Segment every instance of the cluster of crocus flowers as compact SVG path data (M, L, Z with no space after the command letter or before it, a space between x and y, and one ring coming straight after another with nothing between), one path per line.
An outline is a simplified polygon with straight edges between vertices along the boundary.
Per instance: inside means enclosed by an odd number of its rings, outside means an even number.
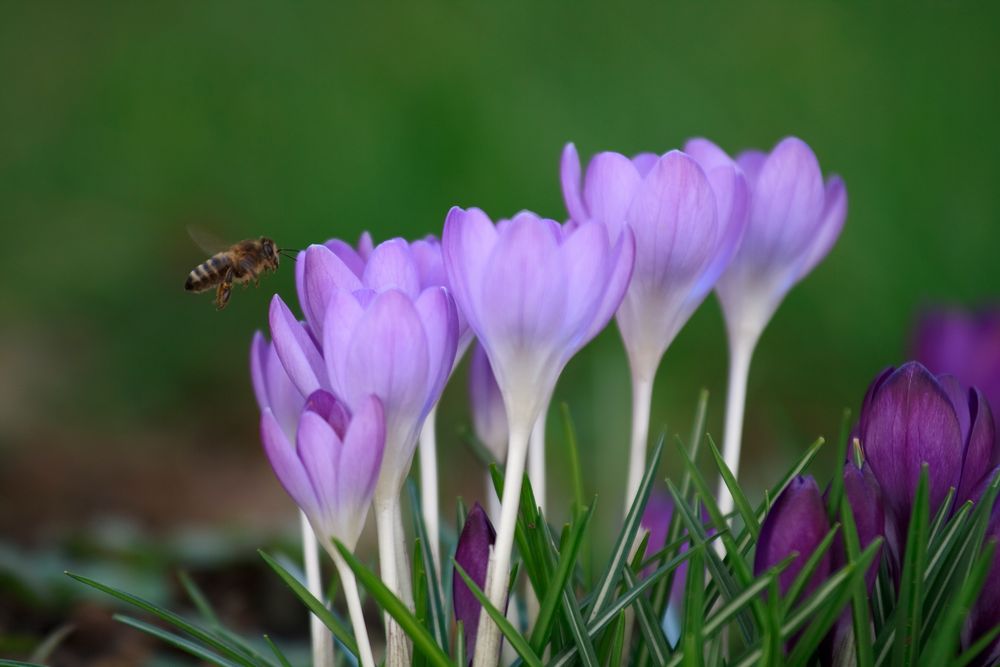
M992 413L978 389L966 389L952 376L935 376L918 362L909 362L898 368L889 368L875 378L864 398L857 426L852 436L864 454L861 468L849 461L844 466L844 493L853 512L862 549L879 536L884 538L891 572L901 572L906 536L922 465L928 463L928 500L932 517L939 509L951 489L956 493L952 511L967 501L977 502L996 473L1000 450L995 437ZM763 524L757 548L755 568L759 573L791 554L800 554L780 576L783 594L830 529L828 509L816 483L810 478L797 478L775 502ZM1000 621L1000 559L996 560L970 616L967 635L973 640ZM823 558L806 590L816 586L843 563L843 548L835 541L833 550ZM987 536L1000 536L1000 514L994 509ZM875 579L875 564L867 574L869 591ZM835 632L844 633L848 623L842 619Z
M720 293L732 351L726 456L735 473L730 440L738 442L749 357L758 337L787 290L821 260L838 236L847 207L843 184L835 177L825 184L812 151L798 139L784 139L769 155L748 152L734 161L712 143L698 138L664 155L600 153L591 160L584 175L572 144L564 150L561 172L569 220L563 224L525 211L494 224L482 210L453 208L446 218L440 244L433 236L412 243L398 238L376 245L366 233L355 246L337 239L309 247L296 258L296 285L303 321L276 295L269 315L273 349L269 357L286 375L286 388L300 403L310 396L310 433L319 432L317 417L332 399L344 414L367 414L371 400L377 401L383 422L383 450L373 491L382 580L405 604L413 604L398 495L419 439L424 513L435 563L439 565L435 406L455 366L473 336L479 339L469 374L477 436L506 467L503 500L494 513L497 530L483 587L494 606L503 609L521 485L530 441L533 451L531 473L538 497L544 499L544 415L565 364L616 316L632 370L634 409L626 505L632 502L644 465L654 375L668 346L713 288ZM475 662L484 667L497 663L500 631L484 613L478 623ZM410 648L399 627L387 617L388 665L407 664ZM267 448L280 478L291 470L271 442ZM314 526L326 526L285 483ZM328 414L326 436L347 437ZM299 433L280 428L292 452ZM277 438L272 422L285 423L275 413L264 438Z

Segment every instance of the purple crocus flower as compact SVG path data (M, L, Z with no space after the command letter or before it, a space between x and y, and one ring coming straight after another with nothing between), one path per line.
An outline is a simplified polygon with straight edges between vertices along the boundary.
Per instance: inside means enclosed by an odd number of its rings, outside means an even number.
M468 386L473 425L476 436L501 465L505 460L508 441L507 419L502 396L485 351L478 343L473 348L470 359Z
M380 482L395 494L406 475L422 422L439 397L454 362L458 335L457 310L444 287L421 288L417 266L407 242L397 239L378 245L370 255L360 278L336 255L325 246L312 246L303 254L304 271L300 299L308 326L302 327L278 295L271 303L270 323L277 354L295 385L304 393L327 388L353 408L370 393L379 397L385 408L387 463Z
M447 216L443 237L445 267L456 301L486 351L504 399L511 429L523 429L525 440L542 407L547 404L559 375L569 359L604 327L620 303L632 273L634 242L631 231L624 231L615 244L610 243L604 226L588 222L569 228L526 211L494 225L481 209L464 210L455 206Z
M998 453L995 442L994 424L988 404L977 389L965 390L952 375L935 376L918 362L908 362L899 368L883 371L870 386L862 406L857 432L865 454L865 459L878 482L895 528L888 536L896 555L900 555L898 541L906 532L922 464L928 463L930 512L933 517L951 487L956 489L956 506L973 497L978 484L997 463Z
M952 373L963 385L979 387L992 407L995 424L1000 417L1000 308L988 308L977 312L963 310L959 308L938 308L925 311L920 318L915 330L912 348L914 357L934 373Z
M665 350L712 288L738 247L746 221L747 189L745 178L731 161L699 165L693 157L676 150L661 156L646 153L631 159L614 152L599 153L591 159L581 186L579 157L573 143L564 148L561 167L563 195L572 220L577 222L596 221L606 225L613 241L627 224L635 234L635 266L629 288L616 315L634 375L651 381Z
M491 548L495 542L496 534L486 513L479 503L475 503L467 516L466 521L456 547L455 560L480 588L484 591ZM457 570L453 574L453 603L456 620L463 622L466 654L470 663L475 653L475 647L478 630L478 623L482 607Z
M304 512L327 551L332 551L332 538L336 538L353 550L361 533L372 499L382 460L385 438L384 416L381 403L376 397L369 396L360 401L353 418L345 405L328 392L320 390L310 396L300 416L294 446L271 408L263 408L261 420L261 432L265 450L277 477L288 493Z
M886 536L885 512L881 489L867 462L860 469L850 461L844 464L843 473L844 492L852 511L861 551L865 550L875 539ZM833 544L833 569L838 569L846 565L846 555L842 535L838 533ZM878 572L879 555L876 555L866 575L866 582L870 592Z
M262 333L258 331L254 335L251 343L250 366L253 390L260 410L270 409L289 441L294 441L299 417L306 399L289 378L277 355L274 346L265 339Z
M754 569L757 576L795 552L799 555L779 575L779 587L782 595L786 594L797 576L830 529L826 508L818 486L811 476L797 476L776 500L764 520L756 549ZM820 560L802 595L803 600L828 577L831 571L831 557L828 551Z
M966 629L967 640L963 643L967 646L1000 624L1000 548L994 553L992 565L968 618ZM986 533L985 540L1000 540L1000 502L996 502L992 510ZM979 665L993 664L1000 656L1000 638L997 638L979 655L974 664ZM1000 471L1000 469L993 469L983 480L976 492L975 498L981 498L987 487Z

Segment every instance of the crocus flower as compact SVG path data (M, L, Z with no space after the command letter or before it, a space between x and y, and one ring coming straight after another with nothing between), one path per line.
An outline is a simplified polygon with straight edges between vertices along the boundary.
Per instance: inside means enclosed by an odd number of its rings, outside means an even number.
M908 362L899 368L883 371L870 386L862 406L857 432L865 454L865 458L879 484L896 529L889 537L890 543L905 535L922 464L928 463L930 514L934 515L952 486L956 489L956 507L972 497L978 484L997 462L998 452L995 443L994 422L988 405L978 389L966 390L950 375L935 376L918 362ZM898 556L899 543L893 546Z
M505 460L508 436L507 419L502 395L498 386L485 351L480 345L474 345L470 358L468 383L469 399L475 435L493 456L496 461L502 464Z
M779 142L769 154L758 151L748 151L738 156L736 162L745 174L750 188L750 206L749 219L738 250L716 285L728 333L730 360L723 452L724 460L734 475L738 473L747 382L752 355L761 334L788 291L811 271L828 253L839 236L848 210L845 186L837 175L824 182L819 164L811 149L800 139L789 137ZM703 139L689 148L703 165L726 163L729 157L720 149ZM719 505L723 512L732 511L733 501L723 481L719 481Z
M970 612L967 624L967 639L964 643L968 645L1000 624L1000 546L993 554L993 561L982 588ZM1000 501L993 506L985 537L986 541L993 540L1000 541ZM978 656L974 664L981 665L994 664L1000 656L1000 638L997 638ZM980 498L988 485L1000 471L994 468L984 479L977 490L975 497Z
M466 517L466 521L456 547L455 560L481 589L485 588L490 551L496 539L496 533L488 517L480 504L476 502ZM463 622L466 653L470 663L475 651L479 617L482 607L456 569L453 574L453 604L456 620Z
M605 226L590 221L569 227L525 211L495 226L481 210L455 208L450 211L443 232L445 269L456 300L487 353L505 403L510 434L501 517L487 591L490 601L501 609L506 598L506 582L529 435L543 407L548 404L560 373L570 358L605 326L619 305L629 281L633 265L634 239L626 227L615 244L610 243ZM476 664L495 664L500 649L499 630L484 613L480 622Z
M851 508L861 550L866 549L875 539L886 536L885 512L881 489L867 462L860 469L852 462L848 461L843 468L844 493ZM846 553L844 548L842 535L838 533L835 538L833 549L833 568L838 569L846 565ZM866 582L870 592L877 575L879 556L876 555L866 575Z
M371 395L360 401L358 409L352 418L346 406L328 392L319 389L310 396L301 414L294 445L288 438L271 408L263 409L261 420L261 432L266 454L279 480L288 493L305 513L327 551L333 549L331 541L334 537L353 550L361 533L372 499L382 460L385 441L384 415L380 401Z
M616 317L629 358L633 384L633 432L625 505L630 506L644 469L653 378L667 348L716 283L738 247L747 219L747 184L742 172L728 159L708 161L701 165L691 156L675 150L661 156L642 154L633 159L611 152L600 153L591 159L581 188L579 157L573 144L568 144L563 153L561 171L564 199L574 222L595 221L605 225L614 241L627 224L635 234L635 265L631 281ZM700 139L688 143L702 154Z
M993 412L995 424L1000 417L1000 308L990 308L975 312L952 307L926 310L921 316L915 330L912 349L914 357L934 373L952 373L963 385L978 387L984 394Z
M797 576L830 529L826 508L818 486L811 476L797 476L776 500L764 520L756 549L754 571L758 575L795 553L799 555L778 575L781 594L785 595ZM831 557L828 551L820 560L813 574L802 593L801 599L806 599L831 573Z

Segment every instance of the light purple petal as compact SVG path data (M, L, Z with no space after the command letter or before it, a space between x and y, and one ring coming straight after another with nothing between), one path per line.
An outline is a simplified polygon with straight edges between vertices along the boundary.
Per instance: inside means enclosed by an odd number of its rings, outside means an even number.
M618 236L626 222L635 224L629 215L633 197L643 180L632 161L620 154L611 152L602 152L593 157L588 165L585 177L583 196L591 219L605 224L609 230L612 242L617 241Z
M424 239L416 241L410 244L411 253L420 278L420 290L428 288L426 287L441 286L448 287L447 277L445 272L441 244L435 237L429 236Z
M748 150L738 155L736 159L737 164L744 173L748 181L751 191L755 188L758 177L768 156L765 152L757 150Z
M568 143L565 147L562 154L560 173L563 196L570 218L578 222L589 220L589 216L581 194L581 166L577 151L573 143Z
M352 291L362 288L361 281L345 263L324 245L313 245L308 248L305 254L304 294L299 295L301 305L310 327L319 341L323 338L323 326L327 308L332 292L337 289Z
M397 238L379 244L374 250L368 260L364 274L364 286L379 292L396 288L414 299L420 294L420 277L409 246L405 240Z
M345 406L332 394L325 390L318 390L308 397L302 410L312 412L327 422L342 441L350 420L350 416Z
M468 515L456 548L455 560L458 564L481 589L485 589L485 584L491 548L495 542L496 534L483 508L477 502L470 511ZM467 655L470 663L474 654L481 606L457 570L453 573L453 603L456 620L463 623Z
M322 244L329 249L335 255L360 279L363 275L365 267L365 261L356 249L347 243L339 239L331 239Z
M750 196L745 176L735 166L723 165L711 169L707 175L716 197L718 221L721 229L721 237L718 242L715 257L704 273L695 292L698 293L710 291L733 259L741 244L749 221L749 204Z
M357 247L359 256L361 257L363 261L367 262L373 251L374 245L372 237L368 231L365 231L360 235Z
M309 479L292 443L288 441L286 435L268 407L262 411L260 428L262 441L266 455L279 481L293 500L311 517L319 515L319 503Z
M253 336L250 349L250 369L252 385L257 403L260 411L269 406L270 402L267 393L267 386L265 380L264 366L269 346L262 333L258 329Z
M649 152L644 152L634 155L631 160L639 175L644 178L652 169L656 164L660 156L655 153Z
M601 302L600 296L605 288L611 267L610 263L611 257L606 226L597 222L587 222L580 225L566 240L560 247L559 252L562 262L567 287L565 324L569 333L575 337L588 330L590 324L594 319Z
M840 176L833 176L827 181L825 196L825 206L818 232L810 245L799 272L799 279L810 273L815 266L824 259L838 239L843 228L847 212L847 195L845 186Z
M355 295L339 289L333 291L327 309L323 343L324 356L329 379L334 392L346 400L347 382L345 374L349 345L358 324L364 316L364 310Z
M263 368L269 404L276 418L282 426L291 442L294 438L298 419L304 403L304 397L288 376L281 362L273 345L268 344L266 348Z
M270 305L269 320L273 344L288 376L299 390L302 395L307 396L316 390L329 385L326 369L321 355L312 339L301 323L297 321L280 297L275 294Z
M480 309L487 307L481 301L481 288L484 271L498 239L497 230L487 216L479 209L464 210L454 206L449 213L445 222L442 242L444 259L448 283L458 307L474 329L481 332Z
M508 436L507 418L503 398L493 373L487 354L481 345L476 344L470 356L469 371L469 400L475 433L478 438L501 464L505 461Z
M318 500L324 521L328 525L329 518L336 517L341 511L337 495L337 471L341 462L342 442L328 422L318 414L310 411L304 411L300 419L297 437L297 452Z
M604 290L592 321L579 342L581 347L592 339L606 327L611 318L621 305L623 299L632 279L635 260L635 240L631 227L626 227L625 231L620 235L618 242L611 250L611 256L609 262L610 270Z
M687 141L684 146L683 151L697 161L707 173L718 167L726 166L735 168L736 164L729 155L714 143L707 139L703 138L692 138Z
M371 502L381 467L385 443L385 417L381 402L374 396L370 396L362 401L351 422L343 442L343 451L337 473L339 506L356 521L358 526L363 526L365 515Z
M454 364L458 339L458 318L453 299L444 287L432 287L424 291L414 304L422 322L428 346L428 381L426 410L430 410L440 397Z

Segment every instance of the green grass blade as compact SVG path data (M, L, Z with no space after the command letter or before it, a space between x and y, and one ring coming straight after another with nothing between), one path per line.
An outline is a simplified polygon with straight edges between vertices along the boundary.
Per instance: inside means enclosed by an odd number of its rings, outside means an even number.
M292 667L291 663L273 640L267 634L263 634L263 639L271 649L275 656L279 661L281 667Z
M458 620L456 624L454 647L454 664L458 667L466 667L468 660L466 656L466 650L464 632L464 621Z
M645 597L638 597L633 607L635 611L635 617L645 640L644 645L655 665L664 665L670 657L670 651L658 617L656 616L650 603ZM629 567L623 570L625 585L629 588L634 588L637 584L635 576Z
M982 651L986 649L1000 633L1000 623L978 639L955 660L951 667L965 667L978 657Z
M126 625L150 635L188 654L220 667L238 667L241 663L231 661L181 636L126 615L115 614L113 618Z
M874 662L872 647L871 624L866 576L869 569L865 569L865 575L859 579L854 587L851 600L852 625L855 650L856 667L872 667ZM860 556L860 543L852 508L846 494L841 493L839 504L839 514L843 529L844 551L849 564L857 562ZM834 476L842 479L844 475Z
M914 667L918 665L924 596L923 595L924 575L927 558L927 539L929 515L928 484L928 465L923 463L914 500L906 543L901 580L893 657L893 667Z
M208 600L201 590L186 571L178 571L178 578L192 603L194 604L205 621L215 626L221 625L217 616Z
M615 544L608 565L599 581L595 597L587 618L588 625L607 608L616 584L621 577L622 568L625 567L638 532L643 511L648 500L655 472L659 465L663 447L663 437L661 436L651 456L640 485Z
M77 581L154 615L162 620L194 638L238 664L248 667L254 667L254 663L244 655L240 647L230 645L209 632L191 623L179 615L163 608L137 596L106 585L81 575L66 572L67 575Z
M562 418L565 433L567 453L567 462L574 500L573 511L574 518L583 513L585 505L585 496L582 472L579 454L578 441L569 408L567 403L563 402L560 406L560 411Z
M684 606L684 623L681 638L681 646L684 652L683 664L692 667L701 667L703 663L703 653L702 626L705 612L704 607L704 558L705 548L701 545L692 549L692 554L688 568Z
M310 611L324 623L344 646L357 658L358 651L353 632L344 627L325 605L309 592L307 588L300 583L296 577L289 572L274 559L262 550L257 551L264 560L278 575L301 601L307 606Z
M419 623L433 633L433 623L429 621L429 608L426 568L422 540L418 537L414 542L414 550L412 562L412 573L414 608L414 613ZM416 652L412 657L411 667L425 667L427 660L425 655L421 652ZM416 508L415 513L420 512Z
M734 503L755 542L759 538L760 530L760 525L750 504L735 478L732 472L724 460L712 438L708 435L707 439L710 451L723 479L733 498Z
M842 466L846 464L848 455L847 450L851 426L850 422L851 414L850 409L845 409L842 414L838 439L835 443L834 462L834 470L839 472ZM843 474L834 474L828 494L828 519L831 524L838 522L840 503L844 490Z
M931 522L929 532L929 544L934 545L939 535L941 529L946 523L948 519L952 514L951 510L956 496L956 488L951 486L945 498Z
M437 569L433 565L433 559L419 498L414 483L409 479L407 486L413 517L416 535L421 545L422 559L425 565L426 591L432 631L437 643L446 653L449 649L448 642L448 612L438 577Z
M612 629L611 634L612 640L611 645L611 649L607 663L608 667L617 667L622 664L622 658L624 649L626 622L626 617L625 612L621 612L618 616Z
M379 606L395 620L412 641L415 649L422 652L430 663L438 667L446 667L451 665L450 658L435 641L431 634L408 609L385 585L378 576L366 567L341 543L335 540L335 546L354 573L358 581L369 593Z
M496 609L476 583L456 561L452 561L455 570L465 582L469 589L481 604L490 617L498 626L504 636L528 667L541 667L542 662L522 635L512 626L503 613Z

